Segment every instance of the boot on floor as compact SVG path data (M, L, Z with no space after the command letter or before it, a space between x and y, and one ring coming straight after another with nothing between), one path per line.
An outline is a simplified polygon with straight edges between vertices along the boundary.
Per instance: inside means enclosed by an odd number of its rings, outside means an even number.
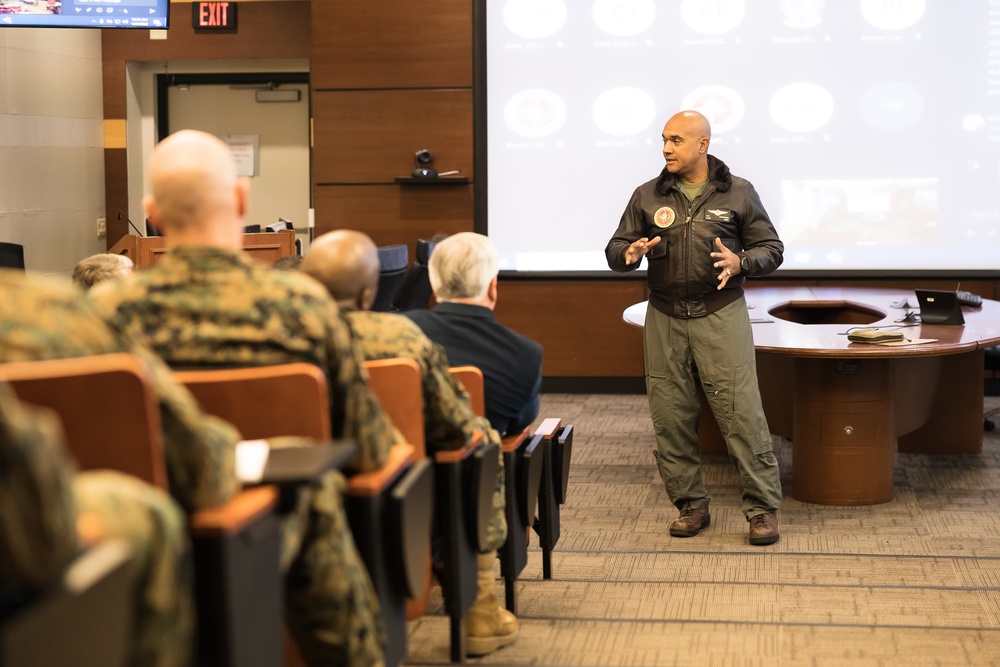
M495 593L494 563L496 559L496 551L485 554L480 554L477 559L477 598L465 616L466 638L466 653L471 656L485 655L511 643L516 639L518 632L518 622L514 614L501 607Z

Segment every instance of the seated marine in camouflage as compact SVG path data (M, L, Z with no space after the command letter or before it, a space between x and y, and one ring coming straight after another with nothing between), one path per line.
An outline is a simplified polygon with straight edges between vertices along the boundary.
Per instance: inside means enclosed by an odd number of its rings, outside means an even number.
M311 362L326 372L331 402L331 421L335 437L353 440L359 448L352 467L365 472L382 465L398 436L372 394L335 303L318 283L299 273L275 270L242 252L242 235L249 203L249 182L239 177L226 145L214 136L189 129L169 136L154 149L148 165L152 193L144 200L147 216L163 233L169 250L156 266L137 272L130 280L98 285L88 295L111 324L146 344L173 367L269 365L291 362ZM300 504L297 520L288 522L282 563L286 569L288 620L306 660L315 665L365 665L381 663L385 636L372 586L349 533L337 488L343 481L337 473L324 476L335 480Z
M378 289L379 263L376 246L368 236L357 231L339 230L315 238L300 269L323 284L338 303L349 324L357 347L366 360L406 357L416 360L421 370L425 412L426 440L431 451L462 448L478 430L483 432L488 440L499 444L500 436L486 420L473 414L466 391L448 370L448 361L443 349L426 337L415 323L400 314L369 311ZM514 641L518 632L518 622L514 615L499 605L495 593L494 564L497 550L505 542L507 530L504 514L503 463L501 454L501 468L495 484L492 519L489 531L490 552L479 556L478 596L466 617L467 652L472 655L483 655Z
M183 511L166 494L134 478L112 471L77 472L65 451L61 426L53 414L21 403L6 384L0 383L0 580L0 616L53 582L84 546L112 539L125 539L131 552L133 619L129 664L134 666L183 667L192 664L194 644L194 610L187 530Z

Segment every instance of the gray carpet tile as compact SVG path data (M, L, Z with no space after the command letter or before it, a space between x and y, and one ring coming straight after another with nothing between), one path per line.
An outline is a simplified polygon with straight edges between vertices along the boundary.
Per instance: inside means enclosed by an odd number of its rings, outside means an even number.
M805 504L793 499L792 443L780 437L773 439L782 474L781 541L769 547L751 547L746 540L747 523L740 510L740 480L725 455L704 456L703 476L711 494L712 525L695 538L670 538L666 527L678 514L666 497L652 458L655 441L644 396L545 394L542 399L542 415L558 415L576 427L568 499L562 510L562 534L552 558L553 580L543 580L538 540L532 536L528 563L517 584L521 633L515 644L468 663L488 665L639 666L735 665L792 667L930 665L1000 665L1000 434L986 433L983 454L959 456L897 454L892 501L877 506L841 507ZM439 591L434 590L428 615L410 623L407 665L448 664L448 628ZM1000 399L987 397L987 408L1000 404ZM502 600L502 579L495 589Z

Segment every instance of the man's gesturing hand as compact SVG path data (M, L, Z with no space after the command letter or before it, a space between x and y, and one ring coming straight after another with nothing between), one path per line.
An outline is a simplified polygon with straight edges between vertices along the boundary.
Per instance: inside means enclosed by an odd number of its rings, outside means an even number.
M655 237L651 242L648 238L644 237L631 244L624 253L625 265L630 265L641 260L642 257L648 253L649 249L657 245L662 239L661 237Z
M723 244L720 238L716 237L715 242L718 252L709 253L711 257L716 260L713 265L720 273L717 278L720 283L717 288L720 290L724 288L730 277L740 273L740 258Z

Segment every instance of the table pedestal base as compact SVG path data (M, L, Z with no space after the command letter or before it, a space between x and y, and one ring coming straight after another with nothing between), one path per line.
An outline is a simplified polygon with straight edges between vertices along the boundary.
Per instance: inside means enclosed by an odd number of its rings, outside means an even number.
M793 497L804 502L832 505L869 505L893 500L893 477L895 444L895 407L893 361L889 359L851 360L797 359L795 366L795 385L797 389L793 404Z

